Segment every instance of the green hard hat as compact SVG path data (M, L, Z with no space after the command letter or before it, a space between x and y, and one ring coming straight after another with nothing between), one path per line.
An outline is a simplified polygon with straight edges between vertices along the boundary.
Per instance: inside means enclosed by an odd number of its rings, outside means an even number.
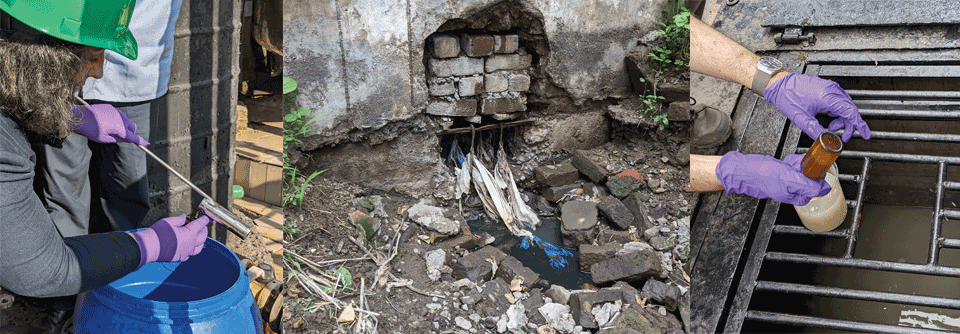
M128 28L136 0L0 0L0 10L30 27L53 37L78 44L111 50L133 61L137 58L138 50L136 41Z

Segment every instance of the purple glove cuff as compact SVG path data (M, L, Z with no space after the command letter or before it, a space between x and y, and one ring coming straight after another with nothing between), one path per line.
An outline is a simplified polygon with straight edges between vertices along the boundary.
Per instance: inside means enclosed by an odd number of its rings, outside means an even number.
M140 262L138 266L142 266L147 263L156 262L158 258L160 245L158 235L150 228L138 231L131 232L137 242L140 252Z

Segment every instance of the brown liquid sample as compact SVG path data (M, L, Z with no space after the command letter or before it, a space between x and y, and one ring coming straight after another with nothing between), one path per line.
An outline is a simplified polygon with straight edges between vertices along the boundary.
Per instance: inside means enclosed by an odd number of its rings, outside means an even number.
M803 174L810 178L815 180L824 178L827 171L839 156L843 146L841 139L836 134L829 132L824 132L817 139L802 159L800 167Z

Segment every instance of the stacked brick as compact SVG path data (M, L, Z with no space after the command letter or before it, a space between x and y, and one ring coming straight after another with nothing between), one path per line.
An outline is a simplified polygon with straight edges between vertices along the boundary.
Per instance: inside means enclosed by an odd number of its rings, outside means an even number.
M526 94L530 86L529 72L531 65L531 56L519 49L518 35L462 34L436 34L429 37L428 82L429 94L433 97L425 110L430 115L473 117L479 115L489 115L498 120L513 119L516 112L526 111Z

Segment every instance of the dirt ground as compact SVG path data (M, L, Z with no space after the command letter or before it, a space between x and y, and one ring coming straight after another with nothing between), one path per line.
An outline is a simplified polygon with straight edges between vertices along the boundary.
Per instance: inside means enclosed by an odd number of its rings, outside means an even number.
M403 218L402 211L421 200L395 193L387 193L327 179L321 175L308 186L302 207L285 206L285 250L289 253L284 262L288 271L298 266L315 275L319 272L331 273L342 267L352 275L353 287L328 290L330 296L343 303L330 303L303 290L296 278L287 281L287 293L283 325L285 333L353 333L362 325L368 329L374 326L379 333L459 333L468 331L457 326L455 318L475 319L470 332L492 332L475 321L483 311L461 304L458 289L448 277L435 283L426 276L424 253L438 248L436 244L429 244L431 234L415 223ZM692 209L694 194L683 191L689 180L689 150L682 150L689 135L689 123L672 123L663 132L647 125L616 125L612 132L613 141L591 151L612 174L627 169L637 169L645 180L654 178L661 182L661 193L656 193L646 187L641 188L642 196L654 220L661 218L670 220L688 217ZM384 200L383 209L387 214L375 236L369 241L363 241L360 230L351 223L350 214L363 205L357 205L358 200L379 194ZM347 304L371 312L365 315L368 322L339 322L338 318ZM542 161L559 161L571 156L571 152L562 152L556 156L543 158ZM381 267L385 267L377 286L373 286ZM433 203L456 208L455 203ZM406 280L411 280L410 286L397 286ZM363 285L362 298L356 286ZM442 308L432 308L429 304L440 304ZM377 258L383 266L378 265L370 256ZM453 259L463 254L450 254ZM357 317L365 317L363 312L358 312ZM528 189L538 194L540 189Z

